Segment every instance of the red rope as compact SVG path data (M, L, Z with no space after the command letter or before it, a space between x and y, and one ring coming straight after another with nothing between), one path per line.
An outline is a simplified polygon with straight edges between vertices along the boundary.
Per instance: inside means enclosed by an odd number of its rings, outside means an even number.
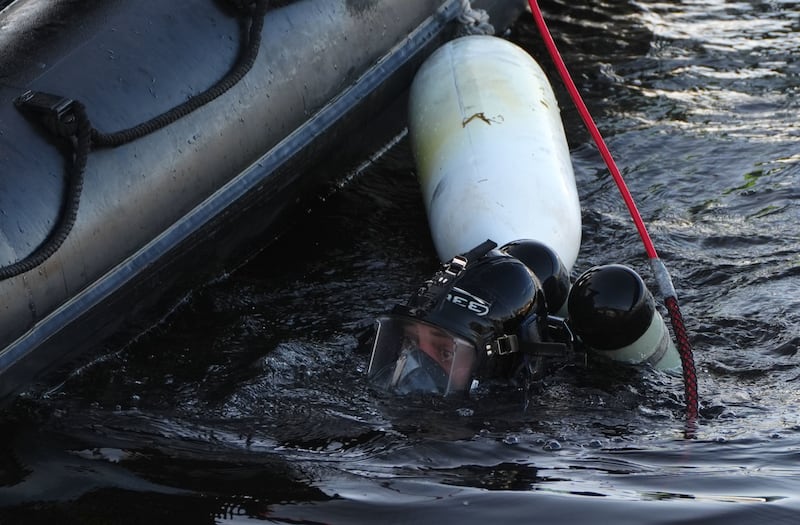
M649 257L654 258L658 257L656 250L630 192L602 136L580 94L557 48L536 0L529 0L529 4L540 33L544 40L549 53L581 117L593 138L621 193L624 201L632 217Z
M560 54L549 30L536 0L528 0L534 19L550 55L569 94L600 152L619 190L642 240L647 254L655 268L660 268L661 275L657 275L660 291L670 316L671 323L677 339L677 347L681 358L686 395L687 417L691 422L696 419L698 412L697 380L692 351L674 289L670 278L659 258L657 252L631 194L600 132L582 98Z
M668 310L677 342L677 347L681 359L684 375L684 381L687 410L687 417L691 422L697 418L699 405L696 372L691 347L677 300L673 295L665 299L665 304Z

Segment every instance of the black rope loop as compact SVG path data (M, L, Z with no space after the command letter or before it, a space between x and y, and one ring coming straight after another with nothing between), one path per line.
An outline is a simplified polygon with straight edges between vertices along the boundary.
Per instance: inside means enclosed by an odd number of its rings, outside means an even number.
M0 280L5 280L29 271L42 264L61 246L72 229L76 220L83 186L85 168L90 150L99 147L114 147L128 143L161 129L214 100L232 88L252 69L261 45L261 36L269 2L265 0L226 0L234 7L251 17L247 40L244 44L234 67L221 79L205 91L192 97L185 102L145 122L127 129L107 134L92 127L85 106L79 102L46 93L26 92L14 102L21 111L38 116L41 123L55 136L71 140L73 147L73 153L68 173L68 185L64 199L64 204L55 227L35 250L23 259L0 268Z
M44 241L30 254L22 260L0 268L0 280L4 280L21 274L36 268L47 260L63 243L72 229L76 220L79 202L83 187L84 173L91 145L91 125L84 106L79 102L72 100L65 120L54 116L49 116L42 120L48 128L52 126L63 132L72 131L71 135L62 135L71 141L73 146L73 155L68 171L68 185L62 209L57 224Z
M257 0L254 4L247 44L240 55L234 67L221 79L212 86L203 92L190 98L183 103L147 121L127 129L107 134L92 128L92 143L94 147L114 147L128 143L154 132L182 118L219 97L233 87L249 72L256 60L260 46L265 15L268 9L268 0ZM248 4L248 2L238 2L230 0L234 4Z

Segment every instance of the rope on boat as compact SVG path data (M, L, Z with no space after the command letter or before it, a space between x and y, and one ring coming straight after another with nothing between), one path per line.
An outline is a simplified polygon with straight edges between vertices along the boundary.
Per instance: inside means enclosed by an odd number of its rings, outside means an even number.
M268 0L257 0L251 11L251 23L246 46L232 69L219 81L203 92L190 98L183 103L147 121L128 129L108 134L103 133L95 129L92 130L92 144L96 147L108 146L113 147L127 143L147 135L168 125L191 113L222 95L239 82L251 69L258 54L261 42L261 35L268 4ZM246 5L242 5L241 0L228 0L234 7L244 12L250 11Z
M495 35L495 29L489 21L489 15L484 9L474 9L471 4L470 0L460 0L460 5L461 11L457 18L458 21L462 26L460 33L464 35Z
M46 261L62 244L71 230L75 222L83 186L83 175L87 161L91 142L91 126L84 106L78 102L69 101L69 116L64 119L47 119L45 125L57 136L68 139L73 143L74 154L70 160L70 165L68 169L68 177L69 183L67 188L63 207L64 211L60 214L56 225L45 240L29 255L23 259L14 263L0 267L0 280L4 280L29 271Z
M59 96L29 91L16 99L15 103L20 110L38 117L50 132L60 138L68 139L73 147L73 157L68 173L68 185L63 206L56 225L41 244L23 259L0 268L0 280L8 279L29 271L44 263L63 243L75 224L83 185L83 177L89 152L94 148L119 146L133 141L169 125L214 100L236 85L251 69L259 52L265 16L268 9L269 0L227 0L241 14L246 14L251 21L247 39L234 66L225 76L208 89L177 106L136 126L113 133L103 133L92 127L83 103Z
M641 238L650 261L675 334L683 371L687 420L693 425L698 415L698 405L697 380L692 349L678 304L677 295L666 267L660 259L630 192L601 134L571 77L552 37L536 0L528 0L531 11L550 55L581 117L593 138L624 200Z

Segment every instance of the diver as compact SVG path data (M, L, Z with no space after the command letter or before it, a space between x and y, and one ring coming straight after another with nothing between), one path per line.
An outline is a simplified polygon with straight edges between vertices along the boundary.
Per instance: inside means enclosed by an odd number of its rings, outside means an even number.
M490 239L468 252L457 256L447 263L404 304L377 318L368 375L373 384L396 394L437 393L446 396L468 392L484 380L498 379L518 384L540 378L551 360L566 361L590 352L616 361L650 365L659 370L680 370L680 358L653 298L640 276L632 268L617 264L592 267L571 284L568 272L556 253L545 245L533 240L517 240L499 247Z

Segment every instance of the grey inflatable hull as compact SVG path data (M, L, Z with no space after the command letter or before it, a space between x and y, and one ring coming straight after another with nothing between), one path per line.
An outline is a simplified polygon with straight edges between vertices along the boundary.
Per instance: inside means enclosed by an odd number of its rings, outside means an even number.
M54 369L73 366L70 359L122 333L127 337L142 329L142 320L158 318L184 292L229 269L269 242L284 228L287 215L329 180L324 169L315 169L316 162L344 152L365 155L374 129L401 129L403 118L375 125L382 112L402 97L421 61L457 30L458 0L299 0L266 12L258 56L246 76L220 97L155 132L121 146L93 149L88 155L80 204L72 230L56 251L36 268L0 281L0 398L4 402ZM126 129L176 106L217 81L235 63L244 31L240 19L214 0L91 0L15 1L0 11L0 230L0 265L7 266L27 257L49 236L63 212L68 180L66 147L16 108L13 101L30 89L82 101L95 129L106 131ZM509 25L523 8L519 0L476 0L473 7L486 9L496 27Z

